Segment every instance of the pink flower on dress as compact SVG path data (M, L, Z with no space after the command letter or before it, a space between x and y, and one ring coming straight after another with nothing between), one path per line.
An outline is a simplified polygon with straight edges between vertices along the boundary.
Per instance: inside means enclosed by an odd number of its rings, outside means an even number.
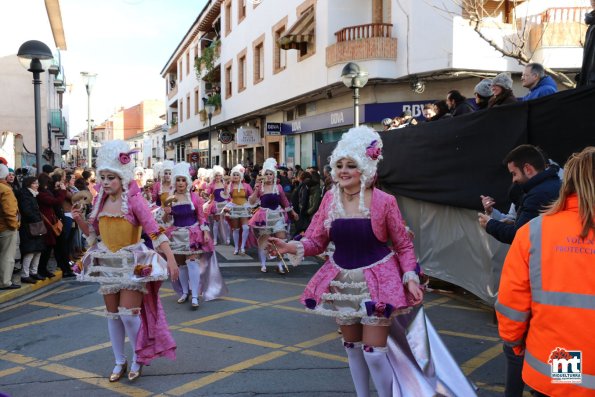
M121 164L125 165L129 163L130 163L131 159L129 154L127 153L120 153L119 156L119 160Z
M382 153L382 149L381 148L377 146L378 141L377 140L373 140L370 145L366 148L366 155L373 160L376 160L380 157Z
M147 277L151 275L152 267L150 266L146 266L148 267L144 267L141 271L141 277Z

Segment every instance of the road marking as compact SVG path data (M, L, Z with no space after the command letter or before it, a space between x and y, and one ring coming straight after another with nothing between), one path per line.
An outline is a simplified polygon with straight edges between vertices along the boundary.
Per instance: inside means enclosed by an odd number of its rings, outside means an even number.
M488 312L491 310L479 308L477 307L465 306L450 304L443 304L442 307L452 308L457 309L470 311L481 312Z
M485 383L481 382L474 382L476 386L477 386L481 389L485 390L498 392L500 393L504 393L505 391L505 387L496 385L489 385ZM524 391L523 394L524 397L530 397L533 395L528 391Z
M112 383L104 376L73 368L58 364L49 364L40 368L40 369L70 378L109 390L113 392L133 397L141 397L150 396L154 393L137 387L129 386L119 382Z
M431 301L423 303L424 308L431 308L429 307L437 306L450 301L453 299L449 297L441 297Z
M466 376L470 375L474 371L481 366L485 364L489 361L502 354L502 344L496 344L498 345L493 346L472 358L465 362L466 363L461 364L461 368Z
M236 302L250 304L256 305L261 303L262 302L258 301L247 299L238 298L226 296L219 299L227 301Z
M50 308L58 309L67 311L82 312L89 312L93 310L91 309L87 309L79 307L57 304L46 302L41 301L37 301L35 302L31 302L30 305L35 306Z
M285 345L244 337L235 335L196 329L192 328L181 328L177 331L180 331L194 334L204 336L244 343L263 347L275 349L283 348Z
M330 333L314 339L294 345L300 348L305 349L337 339L341 338L341 335L339 334L335 331L335 332Z
M17 367L10 368L0 371L0 378L18 373L26 369L27 368L19 366Z
M244 361L224 368L212 374L190 382L165 392L165 394L179 396L196 390L226 378L239 372L258 365L268 362L289 354L289 353L282 351L274 351L269 353L249 359Z
M55 288L55 289L43 294L39 295L36 296L28 300L21 302L17 304L13 304L0 310L0 313L30 304L30 303L61 292L61 291L67 287L65 286L66 285Z
M2 328L0 328L0 333L26 327L33 325L36 325L56 320L63 319L69 317L82 314L79 312L71 312L69 313L63 314L42 319L24 323L14 325Z
M11 362L15 364L27 365L28 364L32 362L36 361L36 359L19 354L15 353L12 353L4 350L0 350L0 360Z
M302 295L297 295L293 296L276 300L272 301L267 303L267 305L275 305L289 302L293 302L297 301L300 297Z
M230 285L243 282L248 281L248 279L235 279L237 280L232 280L225 283L228 285Z
M247 306L249 307L240 308L227 311L212 315L181 323L180 326L189 326L199 324L210 321L230 316L240 313L249 311L261 308L263 306Z
M472 339L484 340L489 341L498 342L502 339L495 337L485 336L473 334L464 333L452 331L444 330L438 330L438 333L441 334L445 335L465 338Z
M111 342L107 342L99 344L80 349L65 353L51 357L46 360L50 361L60 361L71 358L81 355L111 347ZM125 339L128 341L128 338Z
M320 352L311 350L304 350L299 353L306 355L330 360L344 363L348 363L348 361L347 357L342 356L333 354Z
M67 288L55 293L56 294L60 294L66 292L70 292L84 288L85 288L89 287L87 285L83 285L81 286L74 287L70 288Z
M269 279L263 278L259 278L256 280L277 284L291 285L293 286L306 287L307 284L299 283L295 282L291 282L280 280Z
M316 314L308 313L302 306L301 308L288 306L282 305L272 305L271 307L277 308L290 311L298 312L304 314L310 314L314 315Z

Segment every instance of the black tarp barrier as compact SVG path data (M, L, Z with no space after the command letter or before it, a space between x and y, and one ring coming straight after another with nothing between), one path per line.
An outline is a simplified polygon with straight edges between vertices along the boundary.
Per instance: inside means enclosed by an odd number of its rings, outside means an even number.
M506 193L511 182L511 178L502 162L507 153L519 144L528 143L539 146L548 153L549 157L562 165L571 154L595 143L595 119L590 112L595 112L595 88L569 90L528 102L524 102L477 112L455 118L432 122L381 133L384 145L383 153L384 159L379 165L378 176L382 187L391 193L429 202L458 207L481 210L480 194L486 194L495 198L497 203L506 203Z

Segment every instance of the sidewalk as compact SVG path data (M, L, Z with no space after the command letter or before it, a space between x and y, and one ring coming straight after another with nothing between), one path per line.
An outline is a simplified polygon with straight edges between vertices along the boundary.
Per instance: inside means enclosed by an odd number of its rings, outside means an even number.
M0 291L0 306L6 303L14 300L18 298L29 294L56 283L62 280L62 271L58 268L51 271L56 275L52 278L47 278L34 284L20 283L20 274L13 275L13 283L21 285L21 288L12 290L4 290Z

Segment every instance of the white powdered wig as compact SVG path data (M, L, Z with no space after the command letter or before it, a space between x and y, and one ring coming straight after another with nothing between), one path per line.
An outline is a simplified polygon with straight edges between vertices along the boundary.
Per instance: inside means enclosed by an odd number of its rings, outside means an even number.
M240 191L243 187L244 178L245 172L245 168L240 164L238 164L232 168L230 174L233 176L234 173L239 173L240 177L240 181L238 185L238 191Z
M119 176L122 184L122 210L123 214L128 214L127 195L127 191L130 183L133 179L134 175L134 164L131 158L139 150L131 150L127 142L121 140L105 141L98 152L96 162L96 172L99 177L101 171L109 171ZM90 216L91 220L96 218L99 207L102 203L104 196L104 190L101 186L95 205Z
M191 190L192 184L192 179L190 175L190 164L186 162L179 162L173 167L172 174L172 183L175 184L176 178L179 177L185 177L187 184L187 191Z
M213 172L213 176L220 175L222 176L225 175L225 171L224 168L219 165L216 165L212 167Z
M277 184L277 163L276 159L272 158L268 158L264 161L263 166L261 171L261 175L265 175L266 171L270 171L273 172L274 176L273 185L273 192L277 194L279 194Z
M206 177L207 169L201 167L201 168L198 169L197 174L197 178L202 180L202 178Z
M331 175L334 181L338 180L337 173L337 164L339 160L347 158L351 159L357 164L357 168L361 171L361 181L359 197L359 210L364 216L369 216L369 209L365 207L364 197L365 189L373 185L376 175L378 163L382 158L382 151L383 143L378 133L372 129L366 126L353 127L346 133L341 138L329 159L331 170ZM330 227L330 222L338 217L346 216L345 215L341 199L341 190L337 183L332 187L333 199L333 203L330 215L325 222L326 228Z
M185 162L179 162L173 167L172 174L172 183L175 187L177 177L184 177L187 183L186 192L186 198L190 205L193 210L195 209L194 205L192 202L190 195L190 190L192 187L192 180L190 174L190 169L191 167L189 163Z
M163 164L162 162L158 162L154 164L153 169L153 180L155 181L159 181L161 177L161 175L163 168Z

